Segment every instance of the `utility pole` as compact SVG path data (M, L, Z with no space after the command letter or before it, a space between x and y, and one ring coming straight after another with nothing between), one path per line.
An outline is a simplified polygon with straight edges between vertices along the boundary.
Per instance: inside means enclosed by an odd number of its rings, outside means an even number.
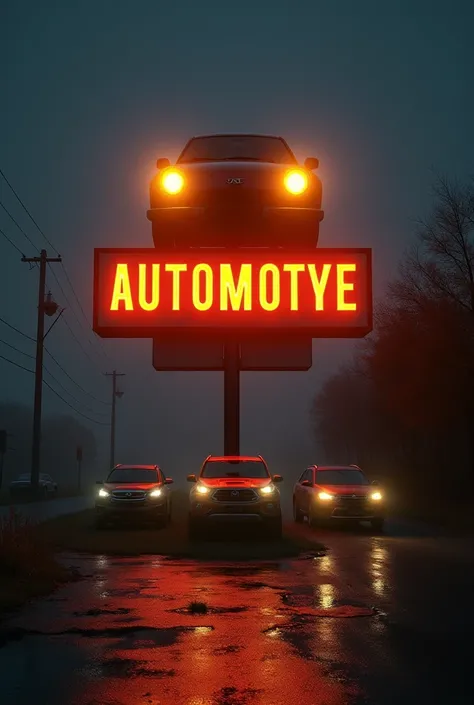
M123 373L119 373L115 370L111 373L105 373L105 376L109 376L112 377L112 399L111 422L110 452L110 459L109 464L111 470L115 464L115 437L116 415L116 399L122 397L124 393L117 389L117 378L120 377L127 376Z
M54 315L58 307L49 299L48 304L48 310L46 310L45 301L46 267L49 262L63 262L60 256L53 258L48 258L46 250L42 249L39 257L28 258L23 257L22 262L39 264L39 279L36 352L34 408L33 421L32 457L31 470L31 488L34 495L38 494L40 467L41 429L43 374L44 332L44 314Z
M7 438L9 434L4 430L0 430L0 491L2 487L4 464L4 457L7 450Z

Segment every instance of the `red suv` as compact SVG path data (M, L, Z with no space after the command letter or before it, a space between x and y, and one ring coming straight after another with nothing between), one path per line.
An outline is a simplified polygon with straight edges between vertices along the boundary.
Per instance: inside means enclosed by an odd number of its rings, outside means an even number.
M259 526L273 538L280 538L282 533L282 520L279 489L275 485L283 480L280 475L272 476L264 459L260 456L208 456L202 465L199 475L188 475L187 480L194 484L190 492L189 527L190 538L196 538L204 533L206 527L229 521Z
M309 523L313 526L322 520L331 519L357 521L369 521L374 529L379 530L383 529L385 515L385 505L383 493L376 487L379 483L370 481L359 467L355 465L343 466L324 466L312 465L305 470L295 485L293 491L293 517L296 522L301 522L307 515Z

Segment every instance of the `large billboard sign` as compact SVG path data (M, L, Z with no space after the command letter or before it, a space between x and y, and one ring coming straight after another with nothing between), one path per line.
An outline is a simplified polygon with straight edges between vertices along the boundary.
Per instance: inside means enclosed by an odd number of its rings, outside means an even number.
M371 249L321 249L291 252L252 248L247 250L208 249L161 252L154 249L100 249L95 250L94 275L94 305L93 328L99 336L119 338L157 337L161 333L192 331L203 333L277 333L305 335L312 338L362 337L372 330Z

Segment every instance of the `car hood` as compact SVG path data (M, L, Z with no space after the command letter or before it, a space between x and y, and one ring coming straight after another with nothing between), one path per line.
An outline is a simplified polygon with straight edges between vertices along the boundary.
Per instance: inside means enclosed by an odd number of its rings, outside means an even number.
M149 491L153 489L161 487L161 483L104 483L104 489L108 491L118 490L135 491L139 490L142 491Z
M352 486L348 485L315 485L316 489L320 491L324 491L331 494L342 495L347 495L366 496L370 494L375 491L374 487L369 485L356 485Z
M199 478L200 483L210 488L259 488L267 485L271 483L271 478Z

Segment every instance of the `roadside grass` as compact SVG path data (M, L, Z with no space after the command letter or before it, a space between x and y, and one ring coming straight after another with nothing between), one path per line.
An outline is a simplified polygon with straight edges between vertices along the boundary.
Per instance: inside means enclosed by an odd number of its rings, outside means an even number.
M75 514L65 515L51 519L40 525L41 537L55 549L95 554L131 556L150 554L182 558L210 560L253 560L274 559L297 556L305 552L316 552L325 549L321 544L304 536L291 524L284 526L283 537L278 541L266 541L253 531L220 529L216 535L209 534L208 540L196 542L189 540L187 530L188 493L176 490L173 495L173 514L171 524L163 529L143 527L133 525L112 527L108 529L97 530L94 525L94 509L89 509Z
M17 514L12 510L7 518L0 518L0 612L20 606L31 598L49 593L55 589L58 585L78 577L76 573L64 567L56 560L53 546L41 536L37 525Z

